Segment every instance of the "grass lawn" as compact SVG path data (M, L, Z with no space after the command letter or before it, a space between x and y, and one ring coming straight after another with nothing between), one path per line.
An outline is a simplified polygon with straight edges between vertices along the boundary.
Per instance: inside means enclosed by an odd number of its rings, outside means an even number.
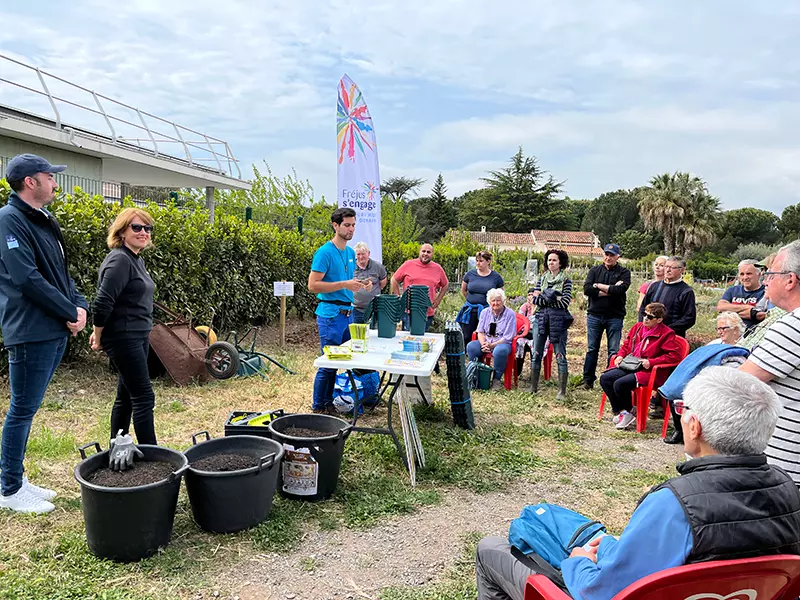
M289 501L277 496L270 519L252 530L232 535L207 535L194 524L185 490L181 491L171 544L157 555L135 564L119 564L95 558L88 550L84 534L79 488L72 471L80 459L76 447L97 440L105 449L116 381L99 357L77 365L61 366L35 419L25 465L32 482L58 490L55 513L31 518L0 511L0 598L101 599L245 598L234 574L241 566L279 555L291 559L298 573L313 573L317 559L293 554L307 537L364 532L408 514L409 537L423 535L414 529L414 520L455 494L469 494L478 507L484 498L503 498L497 493L525 489L530 503L544 500L562 503L604 521L613 533L621 531L642 492L671 476L681 450L660 443L660 423L651 423L645 435L615 431L609 422L596 420L600 392L573 389L565 401L556 401L553 380L536 396L529 394L526 372L518 390L507 392L475 392L473 399L477 428L472 432L453 427L444 376L433 376L434 407L416 407L416 415L428 462L427 468L417 471L418 485L413 489L389 436L354 434L348 439L338 489L332 499L318 503ZM286 352L267 345L266 351L299 373L293 376L274 368L269 383L254 377L180 388L162 380L156 383L156 428L160 444L177 449L189 447L192 433L206 429L215 437L221 436L224 422L232 410L284 408L288 412L306 412L310 406L317 342L313 325L307 322L294 329ZM458 533L460 544L425 585L406 585L401 580L364 596L389 600L474 598L474 547L481 535L492 532L477 521ZM582 314L577 313L568 348L571 374L579 374L586 342ZM513 519L512 509L499 500L495 511ZM383 406L364 422L386 420ZM3 410L7 409L8 385L3 382ZM711 327L703 324L701 333L707 335Z

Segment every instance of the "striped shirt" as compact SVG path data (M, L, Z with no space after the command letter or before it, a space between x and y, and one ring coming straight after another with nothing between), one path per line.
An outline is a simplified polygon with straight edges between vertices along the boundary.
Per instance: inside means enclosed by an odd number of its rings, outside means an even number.
M796 483L800 486L800 307L783 316L770 327L759 344L752 352L749 358L758 366L775 376L769 384L782 401L783 409L777 423L776 428L765 452L770 463L781 467L788 472Z

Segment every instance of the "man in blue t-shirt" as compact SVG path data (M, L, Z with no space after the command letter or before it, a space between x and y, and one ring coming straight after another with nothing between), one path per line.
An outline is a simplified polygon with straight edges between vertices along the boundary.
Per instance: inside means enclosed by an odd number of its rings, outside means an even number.
M308 290L316 294L319 303L315 311L319 333L321 350L327 345L340 345L350 339L349 325L352 321L353 303L353 292L361 290L369 291L373 285L370 280L362 281L354 278L356 259L354 250L347 246L347 241L353 238L356 212L350 208L339 208L332 213L331 220L334 231L334 237L315 252L308 280ZM314 384L312 412L317 413L338 414L333 405L333 396L336 374L336 369L320 368L317 373Z
M765 318L766 312L757 310L756 305L764 296L765 288L761 281L761 271L756 265L756 261L747 259L740 262L738 267L739 285L735 285L727 289L716 307L718 312L731 311L739 315L748 329L754 326Z

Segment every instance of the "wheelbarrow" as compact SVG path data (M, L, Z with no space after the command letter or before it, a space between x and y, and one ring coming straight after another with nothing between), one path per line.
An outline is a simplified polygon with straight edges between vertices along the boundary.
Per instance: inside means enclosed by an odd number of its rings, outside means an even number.
M251 327L249 331L240 339L237 331L231 331L224 341L218 341L210 345L205 355L207 369L209 374L216 379L227 379L235 375L242 376L250 376L257 375L268 381L268 365L265 361L272 363L291 374L296 373L269 356L255 350L259 328ZM249 349L244 348L242 344L247 337L253 335Z
M183 386L193 382L207 382L209 372L206 366L206 353L209 347L209 339L215 339L214 332L208 327L201 327L195 328L192 323L191 317L187 318L171 310L162 304L155 302L154 306L170 317L171 321L156 321L149 335L150 345L161 364L177 385Z

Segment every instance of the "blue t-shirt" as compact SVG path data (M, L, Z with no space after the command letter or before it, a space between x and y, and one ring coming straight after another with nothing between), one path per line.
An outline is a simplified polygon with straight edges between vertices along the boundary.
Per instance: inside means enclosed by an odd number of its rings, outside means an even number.
M747 305L751 308L755 308L757 303L763 298L765 291L764 285L753 291L746 290L743 285L735 285L725 290L721 299L736 305ZM749 319L743 319L744 323L749 327L756 323Z
M356 260L355 251L348 246L344 250L340 250L329 240L315 252L312 262L311 271L323 273L322 282L337 282L353 279ZM353 300L353 291L342 289L334 292L324 293L318 293L316 298L320 301L315 311L316 315L329 318L337 316L341 308L347 310L348 306L325 302L330 300L352 304Z
M473 304L478 304L487 305L486 293L491 289L504 287L504 280L496 271L492 270L488 275L484 276L479 275L476 269L473 269L464 274L462 280L467 283L467 289L466 302Z

